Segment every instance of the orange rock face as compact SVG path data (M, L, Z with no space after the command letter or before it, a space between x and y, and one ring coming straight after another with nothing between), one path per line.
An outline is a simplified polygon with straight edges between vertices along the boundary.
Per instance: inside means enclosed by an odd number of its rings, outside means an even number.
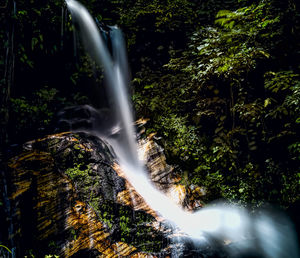
M35 192L35 196L30 196L34 199L35 207L27 207L31 212L36 221L27 221L32 224L33 232L38 240L48 240L53 236L58 235L65 230L71 230L73 238L66 241L60 254L63 257L69 257L84 249L96 249L102 254L98 257L127 257L138 249L121 241L115 242L109 238L110 234L106 230L93 209L85 203L77 200L77 195L74 187L71 181L64 175L55 171L53 166L54 162L49 153L39 152L28 152L12 159L8 166L12 169L12 182L14 191L11 194L10 198L16 209L14 216L15 221L20 221L24 212L23 208L18 205L19 202L25 201L25 195L31 192ZM20 227L11 237L22 242L22 238L29 235L21 224ZM133 257L151 257L146 254L140 253L136 253ZM35 169L25 169L35 163L40 165ZM59 195L63 195L67 198L62 200Z
M121 169L110 154L98 153L90 139L85 141L72 133L62 133L57 135L53 135L29 144L26 151L10 160L8 164L7 177L8 190L6 194L12 208L8 211L13 231L8 234L15 244L17 254L21 257L30 249L35 250L37 256L42 256L46 254L58 254L62 257L70 257L79 253L93 251L97 257L157 257L150 252L146 252L138 245L134 245L124 240L123 234L119 233L120 229L127 232L126 239L133 239L136 244L140 239L148 244L161 238L159 232L163 231L160 223L162 219L147 204L127 180ZM181 178L174 174L174 169L166 163L166 159L160 147L150 137L146 139L141 139L139 143L139 157L146 162L150 177L159 189L167 194L178 204L190 210L200 207L197 195L200 190L197 188L193 190L179 183ZM114 205L118 205L116 212L121 214L115 216L113 221L120 224L115 230L115 225L110 225L109 216L104 217L110 208L114 212ZM136 220L128 220L127 214L131 209L136 212ZM88 159L87 170L80 171L79 163ZM114 174L113 178L118 179L118 184L110 186L111 178L105 178ZM111 206L99 204L106 198L110 198ZM142 220L144 212L148 217L148 223ZM140 234L140 228L145 228L146 235ZM71 174L66 173L69 165ZM123 206L126 212L120 213ZM98 169L104 166L104 171ZM162 256L167 257L167 252Z
M160 146L157 145L153 139L154 133L145 138L139 140L138 145L139 148L138 153L140 160L146 164L149 175L149 179L155 184L157 188L165 193L170 199L172 201L181 206L189 211L192 211L203 206L199 200L199 191L201 191L199 187L194 190L187 186L180 184L181 179L179 175L174 172L174 168L167 164L165 156ZM150 214L157 219L161 220L163 218L158 218L156 211L152 210L139 194L135 190L126 178L126 177L122 170L116 162L113 167L120 177L122 177L126 179L126 189L118 194L118 201L123 204L131 207L136 210L142 210Z
M130 255L136 248L127 244L122 242L118 242L112 243L109 239L110 234L106 232L102 224L97 217L97 216L93 209L89 207L84 203L79 201L76 201L72 208L68 212L66 227L69 228L74 229L76 233L74 240L70 241L65 248L64 252L66 257L69 257L75 254L80 250L85 249L95 249L102 253L101 257L122 257Z

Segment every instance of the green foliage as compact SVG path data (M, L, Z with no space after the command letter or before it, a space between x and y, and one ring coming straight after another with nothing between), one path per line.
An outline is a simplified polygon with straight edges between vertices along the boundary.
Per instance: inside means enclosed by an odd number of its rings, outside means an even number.
M100 219L104 224L109 231L113 234L117 241L122 241L130 244L134 246L138 246L142 251L149 252L156 252L163 248L163 244L160 237L158 232L156 232L158 238L155 238L153 234L153 230L150 225L146 225L151 222L153 218L149 215L144 212L140 211L133 211L128 207L116 204L111 201L105 200L98 201L94 206L98 207L96 211Z
M292 73L292 71L282 71L277 73L273 72L267 72L265 75L265 88L273 93L279 93L277 92L282 91L291 90L292 89L299 78L299 75Z
M185 56L193 61L183 70L190 73L193 79L201 84L205 84L210 80L223 79L228 80L236 87L241 83L240 79L251 71L256 68L258 61L270 58L268 47L265 43L266 36L271 43L273 38L281 32L276 26L280 20L277 14L266 16L268 3L264 2L261 4L239 9L233 12L226 10L220 11L217 15L216 23L221 27L206 27L202 30L193 34L191 45L192 51L187 51ZM180 65L183 59L171 60L171 69L176 65ZM265 34L270 31L273 32Z
M192 11L193 4L187 0L163 1L156 1L148 2L143 0L139 0L134 3L127 1L123 1L123 6L119 7L120 21L124 26L128 26L132 28L136 31L139 29L136 22L139 20L143 21L146 17L150 18L154 17L154 25L156 31L163 31L167 26L170 30L181 29L182 24L190 24L193 18ZM147 24L143 24L144 26Z
M299 77L296 71L298 67L285 66L285 60L281 65L279 60L290 59L293 54L287 51L283 57L281 47L294 37L294 28L292 22L293 5L286 9L285 4L281 5L269 0L263 1L235 10L222 10L216 13L215 26L206 26L193 32L190 39L189 47L183 51L172 51L170 61L157 73L138 74L134 81L136 90L134 98L138 113L152 118L148 131L157 131L161 135L169 159L178 164L189 173L190 181L208 188L207 201L217 198L238 199L244 203L248 202L258 205L263 201L277 202L283 205L296 201L294 195L299 186L295 167L299 168L298 152L299 132ZM284 152L285 155L278 156L277 152Z
M288 146L288 149L292 156L292 159L296 160L300 160L300 142L296 142Z
M31 128L36 128L39 130L45 130L49 125L54 115L54 112L58 110L56 105L62 100L57 96L58 91L54 88L50 89L48 87L44 87L33 94L33 99L26 99L25 97L15 98L10 98L11 104L11 116L15 118L14 123L16 123L16 134L24 133L24 131L33 129Z
M0 93L1 105L0 109L1 121L1 143L3 137L8 138L8 142L17 140L21 141L38 136L46 132L54 115L58 109L71 104L85 104L89 101L80 97L86 95L84 89L78 96L78 81L71 76L78 73L77 78L84 80L87 76L87 72L79 70L75 63L73 41L73 29L72 22L68 15L64 1L60 0L52 0L44 2L34 0L28 1L20 1L9 1L2 7L4 15L0 17L2 25L1 30L1 51L0 55L1 71L5 78L1 82L2 89ZM70 97L70 92L76 92L74 98ZM93 70L89 66L89 73ZM8 62L11 58L13 61Z
M24 137L27 139L38 135L42 135L48 133L51 128L55 115L63 106L67 105L81 104L85 104L89 102L87 97L78 92L71 94L67 97L62 97L62 94L55 88L50 88L45 86L27 97L22 96L19 98L10 98L10 115L11 119L10 123L10 127L14 127L14 131L10 132L10 137L20 138Z
M186 161L191 158L198 159L197 150L195 147L199 144L196 132L196 128L193 126L187 126L186 119L188 117L178 117L174 114L170 114L170 117L160 117L159 123L161 127L162 131L163 139L167 141L173 140L172 145L167 146L166 150L171 153L172 156L178 156L182 161Z

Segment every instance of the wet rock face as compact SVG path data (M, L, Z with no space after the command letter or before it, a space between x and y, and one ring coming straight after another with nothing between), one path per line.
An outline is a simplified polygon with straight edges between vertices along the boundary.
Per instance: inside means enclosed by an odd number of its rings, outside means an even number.
M82 134L70 134L62 133L45 138L28 144L29 148L36 149L40 151L48 151L53 157L57 170L63 172L73 182L76 189L76 192L81 199L85 199L88 195L90 199L101 196L103 199L115 202L117 199L117 192L124 188L125 180L119 177L112 167L115 161L112 151L106 143L97 137L81 133Z
M30 142L25 143L20 154L10 159L1 176L0 185L2 194L0 201L5 209L0 209L0 219L6 223L0 223L0 242L15 250L17 257L33 254L37 257L43 257L49 254L55 254L63 257L223 257L207 246L197 246L182 233L181 238L186 241L178 242L178 236L167 227L163 218L149 207L126 179L126 177L117 163L113 152L107 143L100 139L91 135L82 133L60 133ZM149 176L157 187L186 210L191 211L201 208L200 198L202 193L200 188L195 186L188 186L181 184L181 178L175 172L173 167L167 164L162 148L153 141L153 135L139 139L139 156L145 163L148 169Z
M60 241L64 241L68 234L67 230L65 230L65 212L68 207L72 205L72 201L75 190L71 182L67 177L55 170L53 158L47 152L33 151L27 151L14 158L9 161L5 177L6 181L4 186L8 187L2 199L6 199L5 203L6 227L0 230L6 233L7 239L0 239L5 243L9 240L10 247L14 247L18 256L24 255L25 251L29 252L34 249L37 244L42 248L47 248L50 243L54 241L53 237L56 235L60 236Z
M155 220L151 215L142 210L136 210L119 202L119 194L126 190L126 180L120 176L113 168L116 163L113 155L107 144L98 138L84 134L61 133L31 142L25 143L23 153L9 160L1 181L1 190L5 188L1 202L6 204L1 216L6 218L6 223L2 223L0 241L16 251L18 257L32 253L38 257L42 257L47 254L57 254L63 257L108 257L123 257L127 256L140 257L156 253L162 254L167 252L163 250L168 241L159 230L155 230L150 223Z

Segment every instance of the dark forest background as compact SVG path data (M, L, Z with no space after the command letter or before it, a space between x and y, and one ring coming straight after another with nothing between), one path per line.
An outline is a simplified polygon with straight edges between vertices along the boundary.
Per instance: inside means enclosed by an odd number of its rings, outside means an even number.
M126 38L132 77L133 99L136 118L149 118L146 134L156 132L159 143L164 147L169 163L176 165L183 175L182 183L199 185L207 188L206 201L222 198L258 206L267 201L287 208L299 202L300 166L300 40L300 4L295 0L264 0L258 1L236 0L167 0L155 1L137 0L91 0L81 1L98 20L107 25L119 24ZM96 69L90 59L82 51L78 37L74 37L72 22L63 1L57 0L7 0L0 3L0 53L1 155L5 156L16 146L54 132L57 111L70 105L90 104L96 107L101 106L102 80L101 69Z

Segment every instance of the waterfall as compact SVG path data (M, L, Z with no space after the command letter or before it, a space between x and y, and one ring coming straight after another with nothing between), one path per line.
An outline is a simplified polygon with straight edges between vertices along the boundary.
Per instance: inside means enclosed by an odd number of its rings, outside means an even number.
M94 128L92 133L106 140L112 147L117 156L120 165L128 180L136 190L145 200L151 208L167 220L171 227L176 227L189 236L195 242L223 243L223 241L232 241L230 245L221 245L231 257L238 257L242 253L253 252L258 253L260 257L279 258L284 257L299 257L296 238L291 224L285 217L280 215L272 216L265 212L255 216L250 216L248 211L242 208L223 204L214 204L194 213L186 212L174 203L164 194L155 188L147 174L143 164L138 159L132 113L128 90L129 77L125 45L121 31L116 27L110 27L110 35L112 50L112 57L94 20L84 6L74 0L66 0L67 6L72 16L73 21L78 25L80 35L86 50L97 64L103 69L110 105L110 117L112 121L109 127ZM177 241L181 241L180 236Z

